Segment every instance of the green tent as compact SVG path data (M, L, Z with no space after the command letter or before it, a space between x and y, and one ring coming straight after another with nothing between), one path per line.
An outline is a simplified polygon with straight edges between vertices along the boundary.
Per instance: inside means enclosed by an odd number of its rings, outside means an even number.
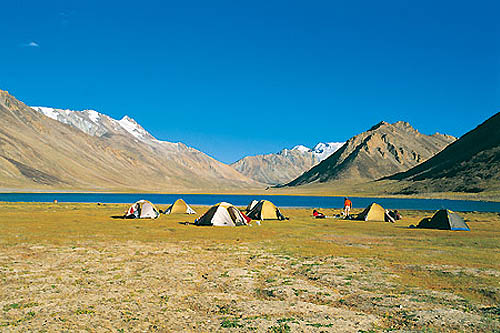
M444 230L455 230L470 231L470 229L465 222L463 218L456 213L446 209L443 209L436 212L432 218L425 218L418 224L417 228L435 229Z

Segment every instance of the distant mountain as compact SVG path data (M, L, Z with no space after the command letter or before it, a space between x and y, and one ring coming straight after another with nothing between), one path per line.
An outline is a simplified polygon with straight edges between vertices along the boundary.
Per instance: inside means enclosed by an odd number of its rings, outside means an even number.
M166 192L262 187L258 183L242 175L229 166L219 162L199 151L183 144L157 140L132 119L126 116L119 121L92 110L76 111L39 107L31 108L0 89L0 188L113 190L128 191L161 191Z
M401 171L405 171L431 157L456 139L451 136L437 133L433 135L423 135L405 122L400 121L393 124L381 122L367 131L355 136L347 141L341 148L317 165L294 180L284 186L294 186L319 182L341 181L353 183L374 180Z
M90 135L100 137L120 134L121 135L131 135L137 139L142 141L149 142L158 141L132 118L125 116L120 120L116 120L106 115L93 110L85 110L81 111L67 110L45 107L36 106L31 108L53 119L76 128Z
M475 193L490 190L500 191L500 114L499 112L477 127L464 135L458 140L451 144L438 154L421 164L405 172L387 177L387 179L409 181L410 185L399 192L409 194L427 192L464 192Z
M290 181L309 169L336 151L344 143L334 142L328 143L319 143L312 149L299 144L291 149L284 149L277 153L245 157L230 165L241 173L256 181L273 185Z

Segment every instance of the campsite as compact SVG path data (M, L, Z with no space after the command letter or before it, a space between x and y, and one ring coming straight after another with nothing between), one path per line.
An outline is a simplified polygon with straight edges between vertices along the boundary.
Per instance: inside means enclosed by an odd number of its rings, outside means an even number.
M497 213L461 213L472 231L412 229L408 226L433 215L433 211L401 211L403 219L394 223L313 219L309 208L282 208L281 212L291 220L275 220L238 227L215 227L195 226L193 222L208 210L209 206L191 206L198 214L162 214L158 219L114 219L110 217L128 209L129 204L25 203L1 203L0 230L0 277L2 281L0 305L0 326L3 331L23 331L105 330L114 331L268 331L275 332L304 331L367 332L388 330L417 331L465 331L488 332L499 330L500 232L498 228L500 217ZM337 215L341 209L322 209L328 215ZM166 210L169 205L157 205L157 209ZM361 213L362 209L354 209L355 214Z
M47 1L2 1L1 11L0 94L0 332L263 332L270 333L335 332L343 333L408 332L500 332L500 169L499 0L474 3L455 1Z

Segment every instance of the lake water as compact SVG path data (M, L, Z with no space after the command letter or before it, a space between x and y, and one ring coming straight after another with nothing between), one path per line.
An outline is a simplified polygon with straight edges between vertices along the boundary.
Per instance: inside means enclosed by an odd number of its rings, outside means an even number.
M343 197L303 196L293 196L245 195L194 194L120 194L98 193L0 193L0 201L13 202L52 202L56 199L60 202L113 203L132 203L141 199L149 200L155 204L172 204L177 198L182 198L191 205L211 205L223 201L229 202L237 206L245 206L252 200L268 199L280 207L327 208L343 208ZM456 211L500 212L500 202L469 201L461 200L426 199L371 198L350 197L354 208L364 208L373 202L377 202L387 209L403 209L436 210L444 208Z

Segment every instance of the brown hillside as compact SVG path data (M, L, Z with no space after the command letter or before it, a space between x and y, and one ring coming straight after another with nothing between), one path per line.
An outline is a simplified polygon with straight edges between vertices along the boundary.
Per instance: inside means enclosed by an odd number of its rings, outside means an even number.
M500 190L500 113L497 113L480 125L466 134L432 158L421 164L405 172L388 177L388 179L412 182L407 187L399 192L405 194L428 192L463 192L476 193L488 190Z
M0 90L0 187L7 189L75 189L98 190L171 191L254 187L258 184L226 165L217 161L197 150L178 143L163 142L149 143L143 142L125 133L116 132L102 137L91 136L75 128L44 116L17 100L6 92Z
M276 154L269 154L252 156L248 156L230 165L235 169L248 177L263 183L270 184L277 184L286 182L296 178L304 172L308 170L318 162L313 153L304 151L286 149Z
M408 170L431 157L455 140L454 137L437 133L433 135L422 134L405 122L400 121L393 124L382 122L373 127L369 130L351 138L336 152L316 166L285 186L296 186L310 183L338 181L363 182L373 180L399 172Z

